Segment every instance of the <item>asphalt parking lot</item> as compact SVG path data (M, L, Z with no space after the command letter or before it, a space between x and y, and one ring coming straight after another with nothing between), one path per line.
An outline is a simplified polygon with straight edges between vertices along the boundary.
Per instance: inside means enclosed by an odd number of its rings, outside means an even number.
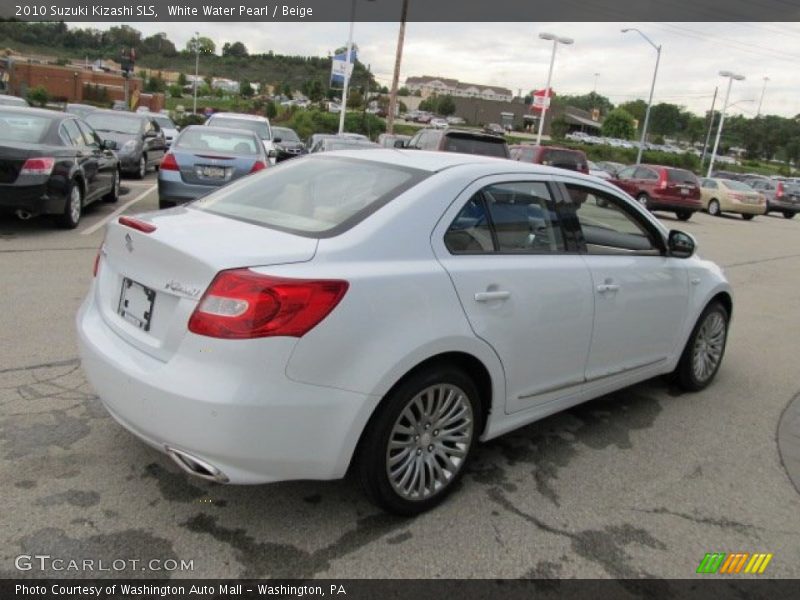
M193 570L171 572L133 569L82 575L169 577L642 577L691 578L706 552L769 552L775 555L763 577L796 577L800 554L800 497L780 457L778 438L780 417L800 391L797 342L800 334L800 221L769 215L746 223L738 217L715 218L698 213L686 224L662 214L663 222L696 235L701 255L722 264L735 290L733 325L725 359L714 385L699 394L680 394L659 378L554 416L481 446L460 490L441 507L411 521L381 514L363 498L355 482L295 482L253 487L226 487L188 478L165 457L141 444L109 418L83 377L75 348L74 315L90 284L92 264L102 237L102 225L119 212L134 213L157 208L153 174L143 181L124 180L127 192L116 205L97 204L89 208L77 231L60 231L43 221L0 217L0 470L3 483L4 517L0 522L0 577L79 576L79 572L17 571L14 558L21 554L43 554L64 559L193 561Z

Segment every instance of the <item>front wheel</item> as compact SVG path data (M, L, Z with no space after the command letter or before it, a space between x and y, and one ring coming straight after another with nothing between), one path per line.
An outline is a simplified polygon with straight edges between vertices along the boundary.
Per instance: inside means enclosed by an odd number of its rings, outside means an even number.
M688 391L698 391L704 389L713 380L720 366L724 353L727 337L729 318L729 314L722 304L715 302L705 309L698 320L686 345L675 372L677 382Z
M382 509L398 515L413 516L429 510L443 501L463 474L480 429L481 411L479 394L473 381L459 369L445 365L423 370L413 374L397 386L385 399L370 423L359 448L358 465L361 482L369 498Z
M748 221L753 219L755 215L753 214L743 214L741 215L743 220L747 220Z
M677 211L676 214L677 218L682 221L687 221L691 218L692 214L692 211Z

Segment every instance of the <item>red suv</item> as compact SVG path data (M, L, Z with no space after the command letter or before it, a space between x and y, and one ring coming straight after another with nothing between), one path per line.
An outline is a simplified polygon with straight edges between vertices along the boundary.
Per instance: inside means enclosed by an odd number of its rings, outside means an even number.
M539 164L577 171L588 174L589 172L587 157L583 151L553 146L527 145L515 145L509 147L512 159L527 163Z
M692 214L702 209L701 194L699 182L696 176L688 170L665 166L643 165L630 166L620 170L611 182L619 187L632 196L645 208L649 210L663 210L674 211L678 219L685 221L691 218Z

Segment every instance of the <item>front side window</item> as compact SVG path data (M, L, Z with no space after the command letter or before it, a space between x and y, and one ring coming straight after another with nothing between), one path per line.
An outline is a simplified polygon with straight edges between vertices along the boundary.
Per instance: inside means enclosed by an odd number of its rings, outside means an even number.
M544 182L510 182L489 185L473 196L454 220L445 236L445 244L452 253L469 253L536 254L561 252L565 250L564 240L549 187Z
M82 146L86 144L85 140L76 123L74 120L65 120L62 124L63 135L62 136L70 145L77 146Z
M580 185L568 183L565 186L570 197L582 232L587 254L649 254L660 255L660 251L655 242L652 234L641 220L630 210L625 210L624 201L614 195Z
M628 167L619 171L618 176L619 180L625 180L632 179L633 175L636 170L636 167Z
M716 182L710 179L703 179L702 182L702 187L709 189L718 189L718 186Z
M645 180L658 180L658 174L652 170L647 168L641 167L637 167L635 174L635 178Z

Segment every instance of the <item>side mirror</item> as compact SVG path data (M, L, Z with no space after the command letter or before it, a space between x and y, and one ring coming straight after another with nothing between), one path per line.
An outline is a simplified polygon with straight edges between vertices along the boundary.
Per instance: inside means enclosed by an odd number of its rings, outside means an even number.
M118 149L118 145L116 141L108 139L106 139L102 141L102 148L105 150L116 150Z
M274 137L272 141L274 143L280 143L282 140L282 138L278 137Z
M696 243L694 239L690 234L677 230L670 230L668 237L668 247L669 255L678 258L688 258L692 256L696 249Z
M397 148L405 148L406 144L404 140L400 139L394 141L394 147Z

